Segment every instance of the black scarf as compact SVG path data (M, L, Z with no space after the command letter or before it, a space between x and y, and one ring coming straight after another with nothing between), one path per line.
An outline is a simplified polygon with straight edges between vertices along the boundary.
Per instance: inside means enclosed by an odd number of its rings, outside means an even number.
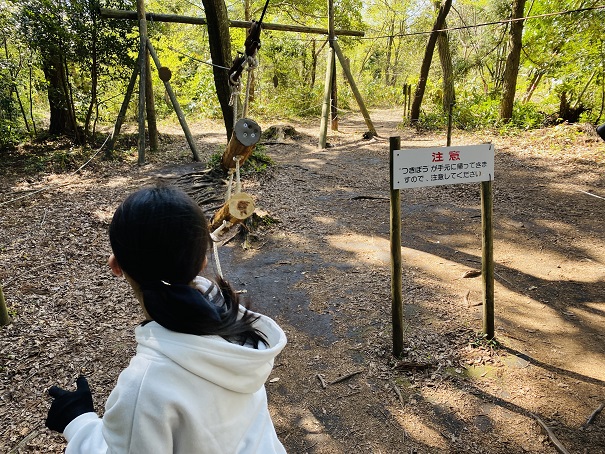
M158 323L165 328L177 332L199 335L209 334L222 324L225 308L216 305L197 289L185 284L169 284L162 281L142 284L143 299L145 308L150 316Z

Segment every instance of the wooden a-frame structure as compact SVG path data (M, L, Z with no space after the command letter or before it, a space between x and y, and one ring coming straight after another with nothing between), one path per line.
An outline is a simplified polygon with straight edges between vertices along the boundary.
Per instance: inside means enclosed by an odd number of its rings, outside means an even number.
M100 15L104 18L139 20L140 39L138 61L130 81L107 148L107 154L112 152L126 114L137 78L139 79L138 125L138 162L141 166L145 161L145 112L147 116L151 149L157 149L157 132L150 74L150 54L158 70L192 152L194 161L199 161L198 151L182 111L170 84L170 71L162 65L147 35L147 21L183 23L188 24L207 24L206 18L163 14L146 13L144 0L137 0L137 11L129 11L101 8ZM327 125L330 106L332 111L332 128L337 130L336 84L334 75L336 55L338 58L365 120L370 136L375 136L376 132L343 53L336 40L336 35L353 36L364 36L363 32L348 30L335 30L334 25L334 15L333 0L328 0L329 26L327 30L321 28L263 23L262 28L269 30L288 31L327 35L330 48L326 73L326 81L320 129L319 148L326 148ZM249 28L252 23L244 21L230 21L230 27Z

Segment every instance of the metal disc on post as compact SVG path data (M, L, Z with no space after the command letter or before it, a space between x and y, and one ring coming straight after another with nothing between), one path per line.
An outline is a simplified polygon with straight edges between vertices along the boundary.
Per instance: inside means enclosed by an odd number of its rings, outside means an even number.
M226 171L236 167L236 162L234 158L240 156L240 166L249 157L253 150L255 144L260 140L261 132L260 126L253 120L246 118L242 118L237 121L234 127L233 134L223 155L222 162L222 166Z

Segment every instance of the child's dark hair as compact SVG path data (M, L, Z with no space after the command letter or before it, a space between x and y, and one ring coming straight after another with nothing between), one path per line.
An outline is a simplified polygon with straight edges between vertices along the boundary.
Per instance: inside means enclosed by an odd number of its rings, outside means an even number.
M109 230L110 243L115 257L122 270L141 287L145 309L156 322L168 329L189 334L204 335L219 335L233 342L245 343L252 342L256 348L259 341L266 343L264 336L252 326L257 317L246 310L239 318L239 300L227 282L220 277L218 284L224 299L224 304L218 307L199 291L189 285L201 270L211 241L206 217L200 207L184 192L177 188L166 186L157 186L140 190L127 197L115 212Z

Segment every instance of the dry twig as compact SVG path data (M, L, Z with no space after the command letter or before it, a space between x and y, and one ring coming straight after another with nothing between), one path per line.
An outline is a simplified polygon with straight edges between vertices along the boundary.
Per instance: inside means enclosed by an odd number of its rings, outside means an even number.
M353 372L338 378L333 381L332 380L329 384L331 385L342 382L350 378L363 372L363 370L359 370L354 372Z
M546 434L557 451L561 454L569 454L569 452L557 438L553 432L546 424L543 420L533 413L529 413L538 423L546 433Z
M601 403L591 414L588 418L585 424L585 426L592 424L601 411L605 408L605 403Z
M402 406L403 408L404 406L404 401L403 397L399 388L395 383L391 382L393 389L398 397L399 400Z
M320 382L323 389L325 389L327 388L327 384L322 374L318 374L316 375Z
M22 448L27 445L28 442L33 439L40 435L40 434L45 432L45 428L43 428L39 429L40 425L39 425L26 436L14 447L10 450L8 454L17 454L21 448Z

